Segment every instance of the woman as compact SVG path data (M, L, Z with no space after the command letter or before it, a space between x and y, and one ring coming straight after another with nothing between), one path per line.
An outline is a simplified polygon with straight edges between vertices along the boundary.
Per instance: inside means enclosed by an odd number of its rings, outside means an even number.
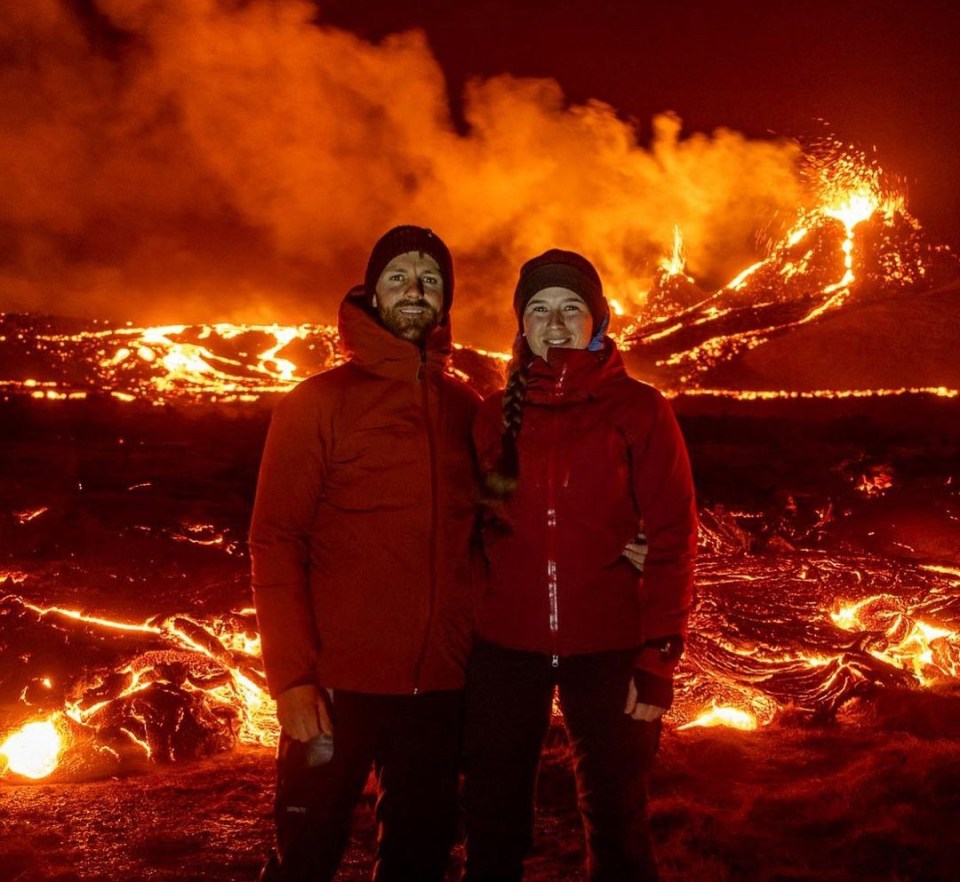
M660 717L672 702L672 672L681 653L691 599L696 522L693 486L684 442L669 405L654 388L629 378L615 344L605 333L610 315L599 277L589 261L572 252L550 250L522 266L513 302L520 327L505 389L483 403L473 433L491 497L483 533L487 570L476 645L468 668L465 793L467 848L464 882L521 880L523 858L531 846L536 772L557 686L570 741L591 882L630 882L656 879L646 819L646 777L659 738Z

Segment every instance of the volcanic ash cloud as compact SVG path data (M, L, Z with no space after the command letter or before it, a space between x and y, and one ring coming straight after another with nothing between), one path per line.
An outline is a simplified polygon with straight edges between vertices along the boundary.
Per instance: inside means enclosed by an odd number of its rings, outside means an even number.
M524 259L550 246L577 248L596 261L614 297L640 302L661 257L670 251L675 224L683 230L690 273L719 285L755 259L757 232L793 217L802 198L795 145L782 141L752 141L728 129L682 137L680 120L669 112L654 118L649 146L639 144L637 127L600 102L570 106L557 82L504 76L469 83L463 102L464 125L453 123L443 73L418 30L393 36L376 45L317 21L313 5L299 2L216 3L210 0L102 0L81 15L75 3L40 0L0 8L0 40L9 62L0 74L5 123L0 139L6 170L0 184L0 309L132 318L137 321L331 321L343 290L358 280L373 239L395 222L431 225L451 244L460 271L457 326L462 339L486 344L508 340L508 302L517 267Z

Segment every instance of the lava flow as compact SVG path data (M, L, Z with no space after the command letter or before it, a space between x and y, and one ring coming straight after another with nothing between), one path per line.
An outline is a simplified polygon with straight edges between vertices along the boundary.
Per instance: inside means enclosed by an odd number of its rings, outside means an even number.
M38 317L0 315L0 341L8 368L0 361L0 399L19 397L56 401L107 397L120 402L153 404L249 404L284 392L309 375L339 364L343 359L335 327L307 323L296 326L223 324L150 327L91 328L89 324ZM457 348L451 369L455 375L488 390L497 385L503 354Z
M850 701L887 687L920 688L960 677L960 569L944 566L919 566L881 558L808 550L798 555L748 554L742 548L743 524L758 523L756 516L704 513L703 547L697 573L699 600L691 622L690 647L678 674L678 698L669 718L680 730L717 725L746 730L770 724L786 709L816 719L831 719ZM7 758L7 776L38 780L56 773L60 762L68 764L63 776L107 773L148 760L168 762L226 749L237 742L271 744L277 735L272 702L266 694L252 609L210 617L171 615L133 622L25 600L22 595L31 586L29 575L16 582L19 591L0 600L6 645L27 662L20 688L20 726L12 728L0 750Z
M799 209L792 228L769 248L769 256L739 273L729 284L708 295L686 271L684 233L674 227L672 255L660 259L639 318L627 318L622 304L637 302L636 291L609 291L618 331L615 335L631 369L669 394L688 392L708 396L827 397L845 394L880 397L909 393L956 396L960 383L942 381L890 385L857 378L857 385L801 389L791 386L746 389L731 380L730 371L744 355L853 308L926 292L960 275L960 263L948 247L928 244L918 221L908 213L903 195L886 182L882 169L852 149L831 144L812 150L806 159L814 207ZM72 400L106 396L123 402L176 403L249 403L286 391L297 381L342 361L335 328L320 323L291 326L232 324L100 327L95 323L10 315L0 317L0 339L6 358L0 361L0 398L23 396L48 400ZM487 392L498 384L505 354L460 348L454 353L454 372Z
M190 402L251 403L266 395L286 391L296 382L313 372L335 365L339 359L335 329L319 325L280 326L220 324L195 326L125 327L102 329L83 327L61 330L54 322L23 317L0 318L0 339L11 352L19 377L3 378L0 391L49 400L82 399L92 395L111 396L121 401L141 400L160 405L172 401Z
M29 778L47 777L58 767L58 756L73 750L72 766L107 772L144 760L172 761L227 749L235 743L273 744L278 729L259 660L259 642L252 608L205 618L184 615L158 616L141 623L88 614L80 610L32 603L15 594L0 599L7 652L18 652L28 668L20 691L21 714L59 704L56 710L13 731L0 747L10 773ZM37 665L50 672L38 677Z
M799 210L791 230L771 247L769 256L742 271L719 291L706 295L685 272L679 234L672 259L664 261L648 298L648 309L619 335L622 347L631 352L631 364L666 388L735 398L742 394L783 396L799 390L790 387L746 390L735 385L719 386L714 377L727 379L736 363L751 351L852 308L859 308L934 289L960 274L957 258L948 247L926 243L919 223L907 211L903 196L887 184L881 168L850 148L828 145L807 157L815 207ZM901 393L902 389L868 384L855 388L802 390L809 395L829 397L842 390L875 397ZM924 392L943 388L948 395L957 395L956 384L925 383L917 387ZM873 330L866 322L861 332L868 334Z
M13 315L0 317L0 403L52 427L51 445L84 441L70 416L95 412L107 428L107 441L92 429L88 451L97 467L34 454L34 438L13 419L7 429L21 459L33 463L36 491L15 466L0 521L6 548L1 570L0 743L4 777L13 780L73 780L228 750L238 743L272 744L277 729L261 666L254 611L246 607L248 563L240 534L247 523L255 463L238 464L223 446L237 437L237 456L260 450L267 409L250 406L343 359L334 329L324 325L192 325L112 328L75 320ZM832 720L857 700L888 688L921 689L960 679L960 573L946 557L914 561L864 552L864 543L784 541L757 551L749 535L776 535L775 513L745 506L737 514L704 508L697 602L670 720L680 731L719 725L746 731L790 716ZM616 335L631 371L688 403L719 397L750 401L884 398L894 405L922 396L952 402L960 393L948 359L925 358L922 382L913 382L900 361L895 384L858 375L845 384L757 386L761 366L743 360L835 323L857 346L818 341L830 369L844 350L862 348L882 319L898 332L904 303L936 311L941 273L958 269L950 250L928 245L898 194L884 185L879 168L848 152L836 152L811 165L817 199L767 257L709 296L685 270L683 233L676 229L672 256L661 263L643 317ZM484 393L501 384L504 355L463 347L455 350L452 371ZM866 465L847 492L865 506L887 502L898 479L891 467ZM202 419L221 434L204 461L184 462L181 431ZM636 298L628 292L613 292L616 313ZM135 451L115 426L120 422L137 436ZM955 506L952 473L941 488ZM103 476L119 464L123 474Z

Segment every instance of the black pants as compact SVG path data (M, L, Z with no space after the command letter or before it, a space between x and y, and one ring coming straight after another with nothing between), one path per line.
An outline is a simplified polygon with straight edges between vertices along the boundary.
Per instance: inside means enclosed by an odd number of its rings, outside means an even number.
M633 650L564 657L555 669L546 655L514 651L483 642L475 648L468 668L465 749L466 868L463 882L516 882L523 877L523 860L532 845L534 795L540 752L551 718L554 689L557 685L574 761L578 803L586 839L587 866L590 882L652 882L657 879L647 820L647 778L659 740L660 722L635 721L623 713L635 655Z
M276 819L280 860L277 878L281 882L329 882L335 874L347 844L352 815L373 764L378 786L376 809L378 840L373 879L377 882L441 882L458 826L457 782L461 742L463 695L460 691L431 692L416 696L388 696L336 691L333 702L334 748L332 761L316 768L303 768L301 750L279 750Z

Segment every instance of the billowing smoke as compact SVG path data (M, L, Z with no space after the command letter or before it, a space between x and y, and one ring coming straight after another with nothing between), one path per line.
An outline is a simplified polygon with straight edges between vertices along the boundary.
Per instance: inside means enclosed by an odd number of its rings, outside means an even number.
M315 6L294 0L229 3L212 0L99 0L85 3L37 0L0 6L3 173L0 177L0 308L151 322L236 321L332 321L343 290L360 279L370 244L395 222L428 224L449 242L458 266L456 325L460 339L482 345L503 345L510 337L509 297L520 262L552 245L580 250L597 263L611 297L641 303L659 259L671 250L674 224L682 228L690 273L709 284L721 284L757 258L757 233L791 219L802 198L795 144L754 140L728 130L684 136L680 120L668 112L655 119L650 145L639 145L636 127L601 102L570 107L556 82L501 76L471 83L463 100L465 127L453 123L443 74L420 31L397 34L376 45L317 21Z

